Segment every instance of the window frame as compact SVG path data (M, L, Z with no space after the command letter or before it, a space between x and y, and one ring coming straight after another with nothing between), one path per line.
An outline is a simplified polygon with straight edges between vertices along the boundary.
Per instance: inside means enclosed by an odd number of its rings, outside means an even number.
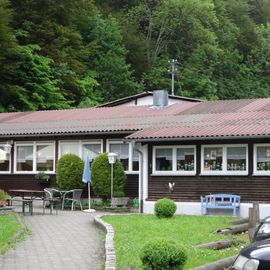
M55 145L55 141L35 141L31 142L15 142L14 145L14 162L13 167L15 175L16 174L36 174L41 171L37 171L37 156L36 158L37 150L37 146L44 145L52 145L53 147L53 170L51 171L47 171L44 173L49 174L55 174L56 165L55 167L56 161L56 156ZM17 147L20 146L33 146L33 170L31 171L18 171L17 168Z
M58 146L58 159L60 159L62 155L61 154L61 145L71 143L79 143L79 157L83 159L83 145L86 144L100 144L100 154L103 153L103 140L101 139L93 139L89 140L85 139L87 140L60 140Z
M253 176L268 176L270 175L270 171L261 171L257 170L257 147L260 147L269 146L270 149L270 143L260 143L258 144L254 144L253 147Z
M195 176L196 174L197 163L196 150L196 145L161 145L159 146L153 146L153 152L152 150L153 155L152 162L152 175L157 176L169 175L174 176L172 175L179 176ZM191 171L183 171L177 170L177 149L182 149L185 148L190 148L194 149L194 169ZM159 149L165 149L167 148L172 149L172 170L170 171L164 171L156 170L156 150Z
M133 170L133 147L131 143L127 143L129 147L128 148L128 170L124 172L127 174L139 174L139 170ZM124 144L123 140L119 139L107 139L106 142L106 150L108 154L110 150L110 144ZM140 164L139 165L140 167Z
M8 158L9 162L9 170L7 171L0 171L0 174L11 174L11 166L12 168L11 161L11 152L9 155L9 160ZM3 147L4 147L4 146L6 143L7 142L3 143L5 142L0 142L0 146Z
M221 176L228 175L240 175L244 176L248 175L249 168L248 159L248 144L232 144L234 145L228 144L217 144L213 145L209 144L210 145L201 145L201 171L200 175L223 175ZM246 149L246 170L244 171L228 171L227 168L227 149L230 148L236 148L238 147L242 147ZM222 161L223 159L222 165L223 169L220 171L205 171L204 168L204 156L205 148L222 148Z

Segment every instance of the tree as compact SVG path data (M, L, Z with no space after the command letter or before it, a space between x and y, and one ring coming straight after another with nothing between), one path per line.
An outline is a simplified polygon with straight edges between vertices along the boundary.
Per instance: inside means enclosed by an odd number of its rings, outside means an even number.
M95 194L106 200L111 197L111 166L108 161L108 153L104 153L96 157L91 166L92 186ZM116 163L112 166L114 166L113 175L113 191L116 192L122 192L125 184L126 177L123 166L119 160L116 160Z
M65 154L58 160L57 165L56 181L59 188L68 190L81 188L85 185L82 181L83 171L84 167L84 163L82 159L76 155L74 154Z
M59 83L58 85L63 95L69 102L71 106L76 106L87 97L88 92L82 87L81 81L89 78L89 72L87 64L89 53L89 48L84 44L82 35L84 34L89 24L89 18L92 14L96 14L97 11L92 1L80 0L76 1L68 0L61 0L57 1L47 0L12 0L12 5L17 19L13 21L13 27L26 34L18 38L21 45L37 44L41 47L40 54L53 60L52 64Z
M8 0L0 0L0 94L0 112L5 111L12 111L17 109L13 104L13 101L16 100L19 102L24 98L24 90L20 87L14 83L13 78L15 77L16 69L20 62L19 61L20 49L17 43L13 29L9 26L12 20L12 12L9 6Z
M26 45L21 47L21 63L16 73L16 77L15 81L24 89L25 95L24 103L21 108L18 103L17 108L21 110L31 110L50 109L65 108L69 108L68 101L64 97L60 91L58 86L58 82L53 76L53 72L51 66L53 62L50 58L39 55L40 47L37 45Z
M91 44L94 49L91 53L88 65L91 70L95 70L97 75L96 79L98 83L95 91L100 93L104 101L109 101L138 93L141 89L139 84L134 81L129 65L125 61L126 50L125 49L122 42L122 37L119 25L115 19L111 17L105 20L97 16L92 19L91 25L89 26L88 43Z

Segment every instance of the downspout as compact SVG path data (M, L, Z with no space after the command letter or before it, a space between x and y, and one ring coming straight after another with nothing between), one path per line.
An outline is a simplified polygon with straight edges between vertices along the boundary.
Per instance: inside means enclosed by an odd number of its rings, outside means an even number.
M140 200L139 205L139 209L140 213L143 213L143 164L144 160L143 157L143 153L140 149L139 151L138 144L133 140L132 139L131 143L134 150L139 153L140 162L139 175L140 182L139 185L140 189L139 190L139 196Z

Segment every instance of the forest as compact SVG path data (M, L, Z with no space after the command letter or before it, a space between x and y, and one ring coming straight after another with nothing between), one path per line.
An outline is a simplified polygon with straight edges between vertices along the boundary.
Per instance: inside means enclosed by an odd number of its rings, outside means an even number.
M179 61L177 68L174 94L208 100L270 97L270 0L264 0L56 0L0 0L0 112L24 111L89 107L145 91L151 91L157 89L170 89L171 81L169 71L171 58Z

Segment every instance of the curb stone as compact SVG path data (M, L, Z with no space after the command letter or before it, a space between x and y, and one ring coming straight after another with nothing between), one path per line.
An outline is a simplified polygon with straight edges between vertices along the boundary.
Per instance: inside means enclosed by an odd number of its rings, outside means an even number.
M101 229L106 233L105 246L105 258L106 256L105 263L105 270L116 270L116 258L114 244L114 231L113 227L109 224L105 222L100 218L108 214L100 214L94 218L94 223Z

